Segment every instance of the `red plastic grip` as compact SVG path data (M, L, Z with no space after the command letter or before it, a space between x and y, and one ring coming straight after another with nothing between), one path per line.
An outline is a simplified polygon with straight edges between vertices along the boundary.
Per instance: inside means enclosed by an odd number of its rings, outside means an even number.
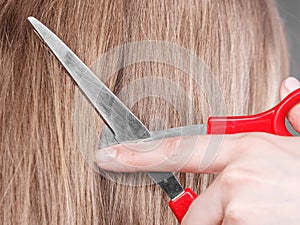
M180 223L184 217L193 201L195 200L197 196L190 188L186 188L182 194L181 194L177 197L176 198L169 201L169 207L170 207Z
M291 93L276 106L268 111L259 114L248 116L240 116L218 117L210 117L208 120L208 134L230 134L248 132L265 132L278 135L287 136L293 136L286 128L285 123L285 119L289 111L296 105L300 103L300 88Z

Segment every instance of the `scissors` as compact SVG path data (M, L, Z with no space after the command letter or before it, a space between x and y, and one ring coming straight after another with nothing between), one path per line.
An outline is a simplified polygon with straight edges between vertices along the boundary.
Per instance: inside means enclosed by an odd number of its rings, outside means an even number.
M27 18L36 32L57 58L77 84L81 90L103 119L106 124L102 134L100 147L108 146L113 144L131 141L141 140L150 138L154 140L169 137L208 134L230 134L248 132L264 132L284 136L292 136L285 125L285 119L288 113L296 104L300 103L300 88L291 93L275 107L265 112L256 115L246 116L210 117L207 124L199 124L151 132L145 126L109 89L104 84L60 39L44 25L39 21L33 17ZM148 172L148 174L163 190L170 197L169 206L180 223L197 195L189 188L183 188L172 172Z

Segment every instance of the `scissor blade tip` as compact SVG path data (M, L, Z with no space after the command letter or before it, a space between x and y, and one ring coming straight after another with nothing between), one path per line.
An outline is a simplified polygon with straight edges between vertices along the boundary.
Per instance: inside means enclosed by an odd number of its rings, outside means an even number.
M41 22L34 17L32 16L28 17L27 19L33 27L36 31L37 30L39 26L40 27L41 26Z
M29 16L27 19L29 22L33 24L33 23L37 21L37 19L32 16Z

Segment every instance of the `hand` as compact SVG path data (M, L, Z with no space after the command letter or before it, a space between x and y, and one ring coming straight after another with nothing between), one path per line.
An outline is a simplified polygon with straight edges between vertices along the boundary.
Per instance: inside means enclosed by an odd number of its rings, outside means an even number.
M115 171L177 171L199 173L214 173L219 174L216 179L192 204L182 223L188 225L211 225L226 224L249 225L300 224L300 137L284 137L261 133L249 133L245 134L224 135L218 153L206 168L202 169L204 156L207 151L207 144L220 136L212 135L172 138L165 139L159 142L141 142L129 145L132 148L145 149L156 145L155 151L133 151L122 145L112 146L108 149L99 150L96 155L98 165L105 169ZM295 130L300 131L300 104L291 110L288 117ZM281 96L283 97L300 85L295 79L289 78L281 85ZM190 151L191 156L188 160L184 157L180 157L186 155L186 149L190 147L190 143L196 143L197 147L195 151ZM172 157L178 150L178 143L185 150L175 154L179 157ZM186 159L182 163L181 159Z

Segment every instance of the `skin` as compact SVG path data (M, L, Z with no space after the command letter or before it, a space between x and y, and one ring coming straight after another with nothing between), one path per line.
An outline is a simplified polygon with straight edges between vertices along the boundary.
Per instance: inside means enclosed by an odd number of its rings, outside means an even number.
M216 225L220 224L229 225L241 225L300 224L300 173L300 137L284 137L263 133L244 133L246 134L223 135L222 137L217 135L208 135L188 137L170 138L159 141L133 143L128 145L116 145L106 149L99 150L96 154L96 160L99 167L107 170L128 172L143 171L176 171L198 173L218 174L217 178L191 205L188 212L183 219L182 224L187 225ZM280 93L282 99L289 93L299 87L300 83L294 78L289 78L281 84ZM208 143L221 137L219 148L212 161L207 161L204 156L206 152ZM300 103L289 112L288 118L295 129L300 132ZM191 147L190 142L198 146L191 151L188 160L180 149ZM133 151L130 149L146 149L152 146L156 146L150 151Z

